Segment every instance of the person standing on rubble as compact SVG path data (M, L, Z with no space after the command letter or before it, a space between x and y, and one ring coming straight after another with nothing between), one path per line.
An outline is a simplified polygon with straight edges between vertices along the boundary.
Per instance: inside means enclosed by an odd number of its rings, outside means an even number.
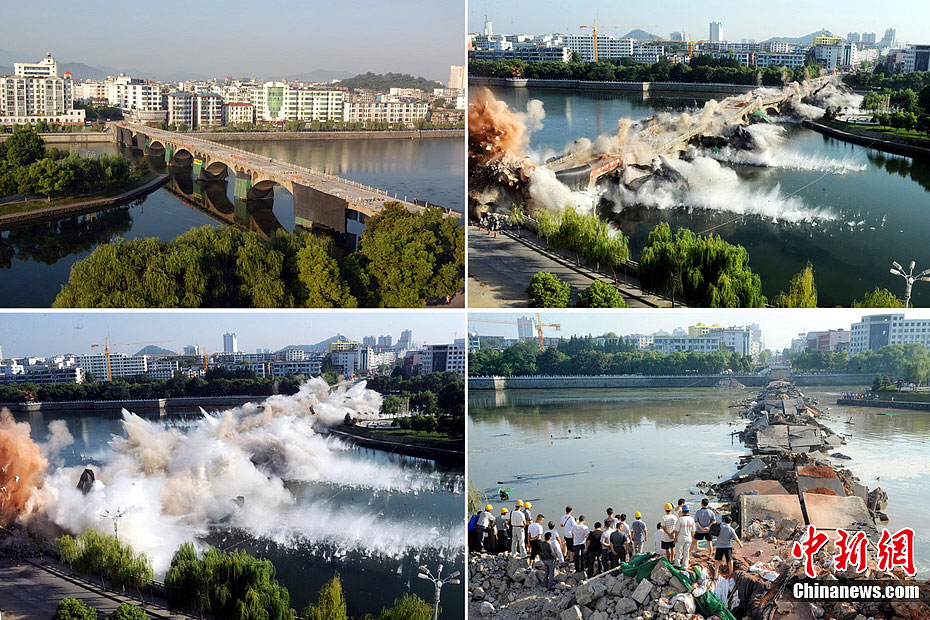
M553 521L548 521L548 529L544 535L544 539L550 540L554 555L557 559L559 564L562 564L565 560L565 558L562 547L561 537ZM546 534L551 534L551 536L547 536Z
M589 532L586 543L585 554L587 573L589 578L601 572L601 557L602 547L601 540L603 533L600 522L596 522L593 530Z
M544 540L540 546L540 556L546 568L546 589L550 591L554 588L555 571L558 562L558 558L555 554L556 547L557 541L552 540L552 531L547 531L544 536Z
M541 514L537 516L536 520L527 527L527 534L529 542L530 552L529 560L531 565L536 557L541 553L540 549L542 540L543 530L543 524L544 516Z
M525 536L524 529L526 525L526 518L522 510L523 506L522 500L517 500L515 508L510 515L511 537L511 555L516 557L527 558L527 549L524 536Z
M648 529L643 521L641 512L638 511L634 513L634 520L631 525L632 555L634 556L642 553L644 549L644 545L648 540Z
M523 512L525 519L526 528L533 522L532 516L530 510L532 506L531 502L525 502L523 505ZM528 534L527 529L524 530L524 545L529 546Z
M631 545L631 530L629 525L626 520L628 516L624 513L621 513L619 517L619 521L617 525L617 530L622 530L626 538L625 553L621 554L621 562L625 562L627 557L631 557L632 548Z
M674 563L675 557L675 548L674 529L678 519L672 512L673 508L669 502L664 505L665 514L660 522L662 531L661 544L661 549L664 550L666 558L670 563Z
M505 506L501 508L501 513L496 519L497 548L497 553L501 553L510 549L510 539L508 531L509 527L508 510Z
M611 565L611 557L613 553L611 536L616 531L615 527L616 519L612 518L605 519L605 528L601 537L601 545L602 549L601 554L601 564L602 570L607 570Z
M685 571L689 569L690 553L694 534L696 530L696 524L694 518L690 516L690 510L687 504L681 505L681 517L679 517L674 528L674 538L676 543L675 550L676 566Z
M575 520L572 514L573 507L569 505L565 509L565 513L560 520L560 525L563 529L563 552L567 557L569 562L573 561L574 544L573 541L573 530L575 526Z
M707 540L708 546L709 554L713 554L713 538L710 532L710 528L716 520L716 513L709 506L709 500L705 497L701 502L701 507L695 514L694 518L698 529L695 533L691 550L691 554L695 554L699 540Z
M629 534L628 527L623 521L626 515L621 515L621 520L614 531L610 535L610 543L611 553L609 559L609 568L615 568L627 560L627 550L629 542Z
M584 561L584 555L587 536L590 530L585 523L585 516L581 515L578 519L572 531L573 549L573 561L576 572L582 572L585 566Z
M656 526L655 540L654 544L655 548L654 553L660 556L667 555L667 553L662 545L664 536L664 531L661 521Z
M492 513L493 507L489 503L479 515L476 525L477 547L479 552L485 551L492 552L494 548L494 537L493 535L495 523L495 519Z
M723 516L723 522L720 527L720 532L717 537L714 557L716 561L721 561L726 557L727 575L732 577L733 571L733 543L738 544L740 548L744 547L742 543L731 524L733 518L729 515Z

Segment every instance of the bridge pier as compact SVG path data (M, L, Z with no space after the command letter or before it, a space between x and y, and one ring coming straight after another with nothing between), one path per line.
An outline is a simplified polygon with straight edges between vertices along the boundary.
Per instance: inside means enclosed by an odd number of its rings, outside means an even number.
M251 189L252 180L250 175L244 175L237 173L235 178L234 189L234 197L242 199L248 199L249 190Z
M194 176L200 177L203 169L203 165L204 161L200 158L195 156L193 159L193 164L192 168Z

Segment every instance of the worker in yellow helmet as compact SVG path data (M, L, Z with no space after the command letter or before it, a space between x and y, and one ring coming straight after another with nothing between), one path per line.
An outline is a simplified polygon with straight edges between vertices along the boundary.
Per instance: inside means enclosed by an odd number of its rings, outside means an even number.
M637 510L634 514L635 519L630 525L633 550L632 552L634 556L643 552L644 545L648 540L648 529L645 523L642 519L642 513Z
M666 503L664 507L665 514L660 521L662 533L661 542L661 547L665 552L666 558L670 563L674 564L675 556L675 540L674 531L678 518L673 512L673 507L670 503Z
M516 500L515 504L515 508L510 514L509 525L510 523L511 543L510 550L513 557L527 558L527 550L525 542L525 528L527 524L527 518L523 511L523 504L522 500Z
M488 504L480 514L476 526L477 546L479 552L484 551L493 551L495 518L492 513L493 509L492 505Z
M495 521L496 531L496 553L501 553L510 549L509 526L508 510L506 507L502 507L500 511L500 515L496 517Z
M526 545L529 551L529 535L528 531L529 527L533 522L532 514L530 510L532 506L531 502L525 502L523 506L523 511L526 521L525 530L524 528L525 537L524 541Z

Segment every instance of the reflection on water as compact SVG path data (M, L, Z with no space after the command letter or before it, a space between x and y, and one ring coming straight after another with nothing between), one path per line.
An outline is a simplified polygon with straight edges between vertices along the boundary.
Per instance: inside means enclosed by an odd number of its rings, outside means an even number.
M534 510L550 518L560 516L568 503L590 520L603 518L606 506L628 514L641 510L651 529L662 513L661 506L680 497L696 501L700 498L694 486L698 481L714 481L735 471L739 456L747 452L731 434L746 425L728 404L755 394L756 390L696 389L522 390L469 393L469 475L479 487L494 496L499 488L511 488L510 497L533 501ZM926 489L930 483L930 413L906 412L891 416L877 415L881 410L830 405L841 392L857 390L862 387L808 388L807 392L824 406L830 406L830 418L824 422L835 431L854 435L840 450L853 460L837 462L850 468L869 487L881 486L889 495L889 528L914 527L918 538L917 561L920 575L930 575L930 527L925 518Z
M416 577L417 567L425 562L434 568L441 561L452 570L464 570L464 556L460 552L441 560L434 551L409 551L396 558L366 557L357 552L342 550L337 542L320 539L314 532L332 530L332 525L301 518L317 510L336 515L355 515L371 524L347 520L343 528L349 532L360 530L372 539L364 547L379 548L386 546L377 542L382 538L412 540L428 538L431 544L447 549L461 549L463 542L458 535L463 511L462 472L422 460L365 449L352 449L339 457L362 466L382 466L416 480L438 478L439 485L414 493L353 488L329 482L287 483L295 499L292 516L280 515L280 523L256 524L255 529L268 531L268 537L252 538L242 531L218 525L210 533L206 542L230 551L240 549L271 560L275 566L277 579L290 590L292 606L299 611L316 596L319 589L336 572L340 573L347 596L350 614L354 616L379 612L405 591L411 591L432 602L432 586ZM122 431L118 417L89 416L76 412L72 415L62 414L76 442L62 451L63 465L68 466L101 465L107 440ZM443 619L461 620L464 616L464 586L443 588ZM194 425L199 418L198 411L181 409L160 420L163 425L185 430ZM28 415L34 440L43 442L48 440L48 423L60 416L35 413ZM391 524L391 531L381 531L385 524Z
M673 208L629 206L615 214L612 202L602 199L598 204L601 213L616 222L631 239L630 248L637 257L650 230L661 220L699 232L712 232L747 248L752 269L762 277L763 293L770 298L787 287L790 278L811 261L814 267L820 306L848 305L878 285L902 295L901 283L888 273L892 261L917 261L919 268L930 266L930 246L925 242L930 232L930 162L887 154L830 138L796 124L785 124L786 142L774 148L769 167L723 164L737 173L739 183L731 189L709 184L715 206L722 202L728 209L701 209L686 201ZM522 110L530 99L541 99L546 113L542 128L532 134L530 150L539 161L563 152L574 140L616 133L619 118L644 119L658 112L683 112L703 105L707 95L676 98L645 98L636 94L579 92L533 88L493 88L495 95ZM788 199L801 201L801 212L809 217L796 223L733 213L751 204L757 211L777 213ZM914 287L915 304L930 306L930 287Z

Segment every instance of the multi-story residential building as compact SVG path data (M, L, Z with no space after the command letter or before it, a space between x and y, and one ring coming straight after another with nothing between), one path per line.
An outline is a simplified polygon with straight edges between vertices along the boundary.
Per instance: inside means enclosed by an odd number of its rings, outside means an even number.
M903 69L905 73L910 73L916 71L930 71L930 45L924 44L908 45L905 54L904 67Z
M102 81L85 80L84 82L74 84L74 99L89 102L101 102L105 101L109 104L107 93L107 83Z
M759 51L762 52L776 54L785 54L790 51L791 47L786 41L772 41L768 42L762 43L759 46Z
M311 357L303 349L286 349L276 353L273 358L278 361L296 362L303 361Z
M254 107L256 120L275 122L292 120L325 122L343 120L345 95L344 91L299 88L286 82L267 82L252 91L252 102Z
M652 348L654 343L654 339L652 335L638 334L631 334L620 337L625 343L633 345L639 350L647 350Z
M632 58L636 63L654 64L658 62L665 52L665 48L660 45L634 43Z
M194 113L193 98L190 92L173 92L165 94L163 99L167 115L166 121L170 124L179 126L184 124L189 128L194 126Z
M149 111L162 109L162 98L159 86L148 81L120 74L119 76L109 76L103 84L108 104L126 111L132 110Z
M352 350L357 348L360 344L359 342L351 340L338 340L331 342L328 346L329 352L342 351Z
M726 329L726 326L719 324L707 325L702 322L700 322L695 325L689 326L687 330L688 337L697 337L706 335L713 331L718 330Z
M712 42L718 42L723 41L723 26L722 22L710 22L709 27L709 35L708 40Z
M183 353L186 355L198 355L202 354L202 348L198 345L187 345L183 347Z
M427 345L422 352L422 358L419 375L425 375L435 372L455 371L464 377L465 373L466 347L465 338L456 339L452 344L443 344Z
M527 62L562 62L567 63L571 61L573 50L568 47L522 47L503 50L481 49L469 50L468 55L469 60L481 60L492 61L500 59L508 59L521 60ZM593 60L593 43L592 41L591 57ZM599 58L603 56L599 45Z
M446 87L451 89L464 90L466 85L466 70L464 65L452 65L450 68L450 77Z
M398 348L403 349L410 349L413 345L412 334L412 330L406 329L401 332L400 338L397 344Z
M393 337L390 335L382 335L377 338L377 346L390 348L393 343Z
M41 121L69 124L83 124L85 119L85 111L74 109L74 84L69 71L60 78L58 74L57 62L49 55L38 63L14 63L14 76L0 77L0 124L11 126L18 124L35 124Z
M528 316L522 316L517 319L517 328L518 338L520 341L536 339L537 335L536 319Z
M835 330L808 332L807 336L806 349L808 350L824 352L829 351L835 351L845 349L849 345L851 333L846 329Z
M205 127L216 127L224 125L224 104L221 96L216 93L197 93L193 95L193 115L194 127L200 128Z
M270 364L272 377L283 377L289 375L296 375L317 376L322 373L323 356L315 356L297 361L277 361Z
M715 336L719 337L722 347L741 356L752 356L751 336L750 332L747 328L741 327L729 327L722 329L713 330L707 335L712 337Z
M163 380L167 380L172 378L176 372L180 370L179 362L176 360L158 360L149 363L149 367L145 374L154 379Z
M132 356L120 353L111 353L109 363L112 378L129 377L148 374L150 357L146 355ZM86 373L92 373L97 381L106 381L108 377L108 367L106 354L95 354L93 355L79 355L75 357L75 366L79 367Z
M53 366L33 368L20 373L4 374L2 365L0 368L0 384L23 383L32 383L40 385L46 385L72 383L83 383L86 378L84 369L77 367L60 367Z
M397 102L380 102L364 103L346 102L344 106L344 114L343 121L348 122L367 122L365 121L396 123L412 124L421 119L426 119L429 111L429 105L422 101L399 101Z
M806 54L802 53L766 53L760 52L755 55L755 64L760 68L777 67L784 66L792 69L804 66L806 61Z
M236 333L229 332L223 334L223 353L235 353L239 352L238 343L238 338Z
M668 336L654 336L652 349L664 354L668 354L679 352L712 353L720 349L722 344L721 337L717 335L708 335L695 337L685 336L672 335Z
M255 118L254 107L252 103L240 102L231 102L226 104L225 114L226 118L226 124L241 123L255 123Z
M374 336L365 336L362 340L362 345L372 347L376 346L377 342L377 338Z
M597 39L598 59L615 59L633 56L634 39L618 39L611 36L599 34ZM594 60L594 40L592 35L567 35L565 39L565 44L571 52L578 53L583 61L590 62Z
M905 314L882 314L876 315L863 316L860 322L851 326L849 342L849 355L857 355L866 350L876 350L890 344L920 343L930 347L930 319L905 319Z

